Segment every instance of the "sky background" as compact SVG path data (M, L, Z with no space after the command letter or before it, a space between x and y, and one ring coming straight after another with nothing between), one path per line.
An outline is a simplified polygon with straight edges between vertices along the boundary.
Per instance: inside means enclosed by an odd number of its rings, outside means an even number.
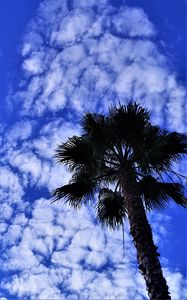
M67 138L80 133L79 120L86 111L107 112L109 106L120 101L124 103L130 99L135 99L150 110L152 122L164 128L181 132L186 132L187 107L186 102L186 23L186 1L178 0L138 0L134 1L84 0L0 0L0 143L0 165L0 230L1 234L0 277L0 299L129 299L145 300L147 296L144 282L137 270L136 254L128 233L128 223L125 224L125 258L123 255L121 230L112 232L102 228L95 219L94 205L85 206L79 211L75 211L61 202L51 204L50 194L53 189L68 182L69 174L63 167L59 167L53 159L54 151L59 143L67 140ZM186 272L186 230L185 211L171 202L171 206L162 211L156 211L148 215L153 230L155 243L159 246L164 275L166 276L173 300L187 299ZM187 164L185 159L174 169L185 175Z

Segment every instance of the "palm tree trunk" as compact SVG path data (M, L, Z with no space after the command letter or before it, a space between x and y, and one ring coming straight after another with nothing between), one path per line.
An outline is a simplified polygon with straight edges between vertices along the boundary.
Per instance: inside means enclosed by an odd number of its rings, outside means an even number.
M167 284L165 279L163 276L162 269L158 257L160 255L157 251L157 248L154 244L153 240L152 231L147 219L142 201L140 197L134 193L128 193L126 187L122 189L127 208L127 210L130 226L130 233L137 251L137 256L139 269L145 280L149 298L152 300L167 300L171 299ZM132 192L132 185L131 190Z

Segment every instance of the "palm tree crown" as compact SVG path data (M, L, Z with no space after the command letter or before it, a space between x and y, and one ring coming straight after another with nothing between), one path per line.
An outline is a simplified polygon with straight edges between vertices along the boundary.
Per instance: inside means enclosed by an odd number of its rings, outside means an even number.
M93 114L89 113L84 116L81 121L82 131L82 136L74 136L68 139L68 141L60 145L57 150L56 155L57 161L67 166L72 173L72 177L69 184L62 186L54 191L55 200L65 197L67 201L74 207L79 207L81 204L89 199L93 199L95 192L99 192L97 208L97 217L101 222L114 228L116 226L121 225L126 213L125 204L122 197L121 183L126 178L133 177L136 183L135 191L140 194L144 204L147 209L160 208L164 207L171 198L179 205L186 207L187 201L184 195L183 184L176 182L163 182L163 174L169 174L173 163L187 152L187 139L186 135L161 129L157 126L151 125L148 111L143 108L134 102L131 102L126 105L111 108L107 116L100 114ZM109 184L112 184L113 190L109 189Z
M64 197L69 204L76 208L90 199L94 199L95 191L99 194L96 206L97 217L101 224L114 228L123 225L124 219L127 215L130 226L130 233L137 251L138 266L145 279L149 297L152 300L160 299L165 300L171 300L165 278L163 276L158 256L157 248L154 244L151 229L146 217L145 210L164 207L172 198L177 204L187 208L187 200L184 194L184 190L182 182L174 181L172 174L179 175L172 168L172 164L187 153L187 135L175 132L169 132L151 124L148 111L133 101L126 105L122 105L110 109L108 115L88 113L81 119L82 135L69 138L68 141L60 145L56 152L56 157L59 163L66 165L72 173L71 181L68 184L58 188L54 192L54 201ZM169 182L164 182L166 178Z

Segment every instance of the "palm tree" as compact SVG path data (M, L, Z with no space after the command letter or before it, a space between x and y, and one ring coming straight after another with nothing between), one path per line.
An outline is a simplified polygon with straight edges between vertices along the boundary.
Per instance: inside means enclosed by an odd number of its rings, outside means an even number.
M146 210L158 209L163 207L172 199L178 204L187 207L187 200L184 195L184 189L182 183L173 181L172 164L187 152L187 135L175 132L169 132L151 124L149 112L133 101L117 107L112 107L107 115L93 113L87 113L81 120L82 135L70 137L68 141L58 146L56 157L59 163L66 165L72 173L72 178L68 184L54 190L53 195L55 201L65 197L66 201L75 208L80 207L82 203L94 199L95 192L99 192L98 201L96 205L97 217L101 223L113 229L123 224L125 217L129 217L130 233L137 251L138 267L145 280L149 298L162 300L171 299L167 284L162 272L161 266L158 258L159 254L153 240L152 232L146 216Z

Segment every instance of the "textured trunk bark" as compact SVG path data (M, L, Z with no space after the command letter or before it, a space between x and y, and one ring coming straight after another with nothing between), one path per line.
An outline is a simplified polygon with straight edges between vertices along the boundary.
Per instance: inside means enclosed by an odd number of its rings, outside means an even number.
M159 254L157 251L157 248L154 244L153 240L152 231L147 219L142 201L140 197L134 193L127 191L126 186L123 190L123 193L127 207L127 211L130 225L130 233L137 251L137 256L139 269L145 280L149 298L152 300L167 300L171 299L167 284L162 272L161 266L158 258Z

